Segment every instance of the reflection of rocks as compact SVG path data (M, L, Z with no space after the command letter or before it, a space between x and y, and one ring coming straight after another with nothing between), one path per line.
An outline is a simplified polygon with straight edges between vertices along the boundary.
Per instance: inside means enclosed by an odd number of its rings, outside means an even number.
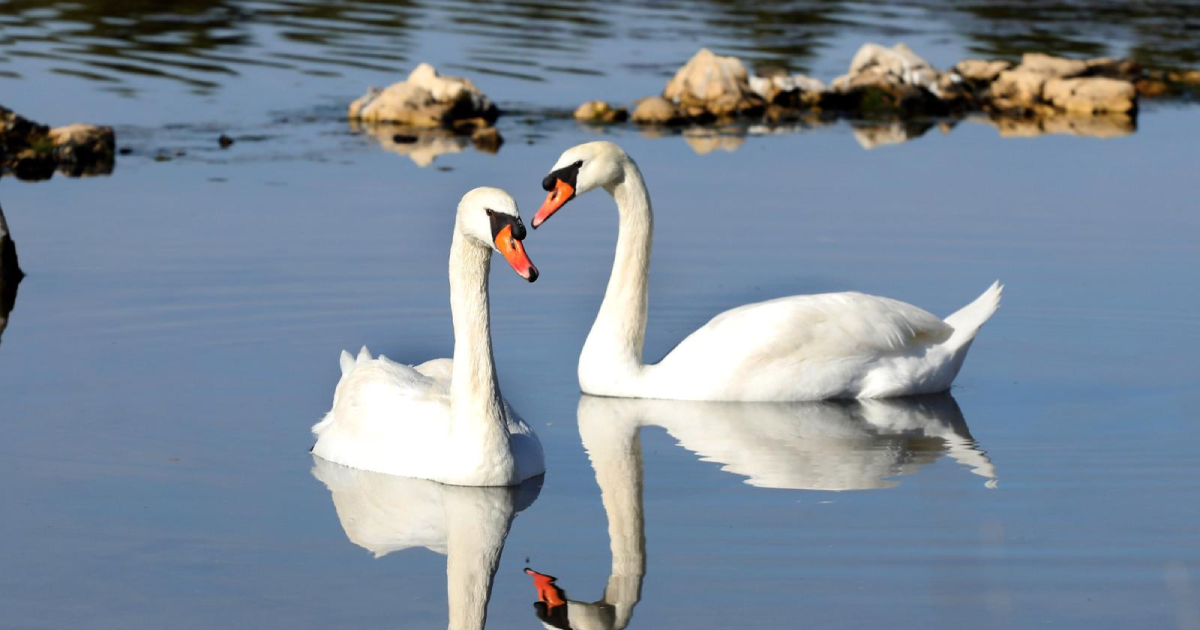
M683 134L685 141L694 152L700 155L705 155L720 150L727 152L733 152L740 148L745 141L744 135L717 132L701 128L686 130Z
M970 119L993 125L1002 137L1037 137L1045 135L1068 135L1107 138L1129 135L1137 129L1134 117L1119 114L1094 116L1076 116L1059 114L1046 117L1034 117L1028 118L997 116L991 117L980 116Z
M7 326L8 316L15 304L18 285L24 276L18 264L15 244L11 238L2 208L0 208L0 337Z
M591 101L582 104L574 112L574 118L580 122L600 124L607 124L623 122L629 117L627 109L620 107L615 107L604 101Z
M491 125L498 116L498 109L471 81L465 78L439 75L431 65L422 62L406 79L385 89L373 88L349 105L349 119L366 122L393 123L422 128L449 127L460 121L478 119L477 127Z
M934 126L930 122L891 122L879 124L856 124L852 125L854 137L861 147L868 150L887 145L901 144L907 141L921 136Z
M469 136L449 129L436 129L420 128L391 124L363 124L351 122L351 129L355 132L368 134L375 138L385 150L409 157L418 166L423 168L432 164L438 155L463 152L471 144L479 151L491 154L497 153L504 140L495 128L487 127L474 130Z
M115 136L112 128L81 124L52 128L36 123L0 106L0 173L12 173L20 179L31 180L49 179L56 171L73 177L111 173L114 164Z

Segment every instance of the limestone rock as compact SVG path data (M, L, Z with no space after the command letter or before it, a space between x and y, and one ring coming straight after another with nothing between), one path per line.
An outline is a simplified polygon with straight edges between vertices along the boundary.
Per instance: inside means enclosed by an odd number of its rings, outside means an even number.
M773 73L769 76L750 76L748 82L750 89L770 104L788 107L813 106L817 104L821 93L827 90L826 85L819 80L800 74Z
M1135 85L1127 81L1102 77L1085 77L1070 79L1051 79L1046 81L1043 88L1042 98L1056 107L1072 114L1092 115L1098 113L1128 113L1136 108L1137 91Z
M1022 63L1018 66L1018 70L1044 75L1048 77L1067 78L1083 75L1089 69L1086 61L1056 57L1040 53L1025 53L1022 58Z
M958 62L953 69L966 80L978 83L989 83L993 81L1003 72L1011 68L1013 64L1004 60L995 60L968 59Z
M579 106L574 113L574 118L581 122L607 124L625 121L628 117L628 111L621 107L615 107L604 101L589 101Z
M852 60L847 74L837 78L832 84L833 90L846 91L857 87L883 85L912 85L922 87L931 91L936 91L936 83L940 73L903 43L897 44L891 48L868 42L861 47Z
M115 136L111 127L77 124L52 129L29 120L0 106L0 171L11 172L20 179L31 180L49 179L57 169L69 176L111 173L114 164Z
M693 103L703 104L720 97L730 96L741 97L751 92L748 83L748 73L739 58L728 56L724 57L716 55L706 48L701 48L675 75L667 85L663 93L664 98L685 105Z
M478 118L490 125L498 116L498 108L469 80L461 77L441 76L430 64L422 63L413 70L405 81L394 84L385 89L372 88L367 94L351 103L349 107L350 119L371 123L389 122L416 127L438 127L451 126L456 120Z
M667 101L678 104L680 112L686 117L698 121L705 121L716 118L734 118L760 115L765 108L766 102L750 88L748 74L742 62L735 57L724 57L716 55L707 49L702 49L675 74L664 90L663 96Z
M1019 67L1018 68L1004 71L1000 73L990 86L990 95L992 99L1006 104L1010 103L1017 106L1024 106L1031 105L1040 100L1043 88L1048 75Z
M661 97L649 97L638 102L631 116L634 123L645 124L672 125L684 122L684 117L675 104Z
M54 157L60 166L73 171L73 174L95 174L111 172L111 167L115 151L115 136L112 127L76 123L71 125L49 129L47 137L53 146ZM107 165L106 171L103 165Z

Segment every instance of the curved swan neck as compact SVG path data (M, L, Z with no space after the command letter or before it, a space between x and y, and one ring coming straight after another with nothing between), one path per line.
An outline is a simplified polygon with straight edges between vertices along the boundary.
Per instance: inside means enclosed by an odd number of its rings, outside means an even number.
M626 159L623 165L624 178L619 183L606 188L615 200L619 215L619 229L613 267L602 304L581 356L580 366L586 362L607 365L611 372L619 376L633 376L641 369L648 308L648 281L653 225L651 203L639 169L632 160Z
M503 406L495 371L491 340L488 284L491 250L477 245L456 229L454 233L449 262L450 294L455 343L450 388L451 432L471 431L480 432L482 428L503 430Z

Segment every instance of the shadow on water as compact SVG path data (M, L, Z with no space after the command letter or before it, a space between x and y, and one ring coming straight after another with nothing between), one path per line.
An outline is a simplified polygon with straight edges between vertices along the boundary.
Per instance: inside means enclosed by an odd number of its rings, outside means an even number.
M9 315L14 308L19 283L23 279L24 275L18 264L16 249L7 224L2 208L0 208L0 342L7 327Z
M592 464L607 517L612 561L610 576L601 599L591 602L571 600L554 577L526 569L533 579L538 599L534 606L538 619L549 626L565 629L599 628L618 630L627 626L639 601L647 563L643 497L644 475L640 430L648 426L661 427L702 461L720 464L722 470L746 478L745 483L759 487L796 490L839 491L890 488L899 484L895 477L910 475L945 455L985 479L987 488L995 487L997 480L994 466L984 451L979 449L953 396L946 394L897 399L787 403L725 403L607 398L582 395L578 407L578 421L581 438Z
M1192 66L1200 61L1200 15L1193 2L1181 0L1143 4L1103 0L1036 2L1032 0L976 0L948 5L927 0L867 4L828 0L798 0L768 4L723 0L653 3L580 1L565 3L532 0L435 2L366 0L334 4L307 0L258 2L179 0L169 2L96 0L82 2L17 0L0 7L0 78L21 78L14 59L43 59L52 72L94 82L120 94L137 94L144 79L177 82L200 94L218 89L225 80L255 68L279 69L317 76L337 76L348 70L393 71L413 64L419 39L427 34L454 39L462 57L446 69L538 82L554 74L600 75L628 71L662 75L672 73L681 59L642 59L605 62L607 41L615 39L661 44L709 44L758 64L781 65L805 71L822 49L845 36L897 38L939 35L949 30L980 55L1014 59L1026 50L1069 55L1130 54L1152 67Z
M463 487L348 468L314 456L312 474L328 488L339 520L349 540L380 558L394 552L422 547L447 557L447 594L450 628L457 630L480 630L484 628L493 581L510 527L515 516L533 503L541 491L542 477L533 478L515 487Z

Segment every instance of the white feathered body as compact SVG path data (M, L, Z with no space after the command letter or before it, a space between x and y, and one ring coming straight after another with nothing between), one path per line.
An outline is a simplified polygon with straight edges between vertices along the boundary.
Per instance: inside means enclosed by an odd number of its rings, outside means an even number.
M343 373L335 391L333 406L324 419L312 428L318 439L311 452L323 459L355 468L458 485L489 486L514 485L544 472L542 446L534 433L505 401L503 408L507 425L507 444L502 435L475 445L476 450L463 449L463 442L451 422L450 389L453 361L447 358L434 360L415 366L401 364L381 356L373 359L365 346L356 359L343 352L341 363Z
M967 307L943 320L909 303L855 292L792 296L738 307L720 314L687 337L657 364L642 365L636 378L629 378L629 362L589 341L580 360L580 380L584 393L610 396L719 401L797 401L839 398L878 398L941 392L949 389L978 330L998 307L1003 287L997 282Z

